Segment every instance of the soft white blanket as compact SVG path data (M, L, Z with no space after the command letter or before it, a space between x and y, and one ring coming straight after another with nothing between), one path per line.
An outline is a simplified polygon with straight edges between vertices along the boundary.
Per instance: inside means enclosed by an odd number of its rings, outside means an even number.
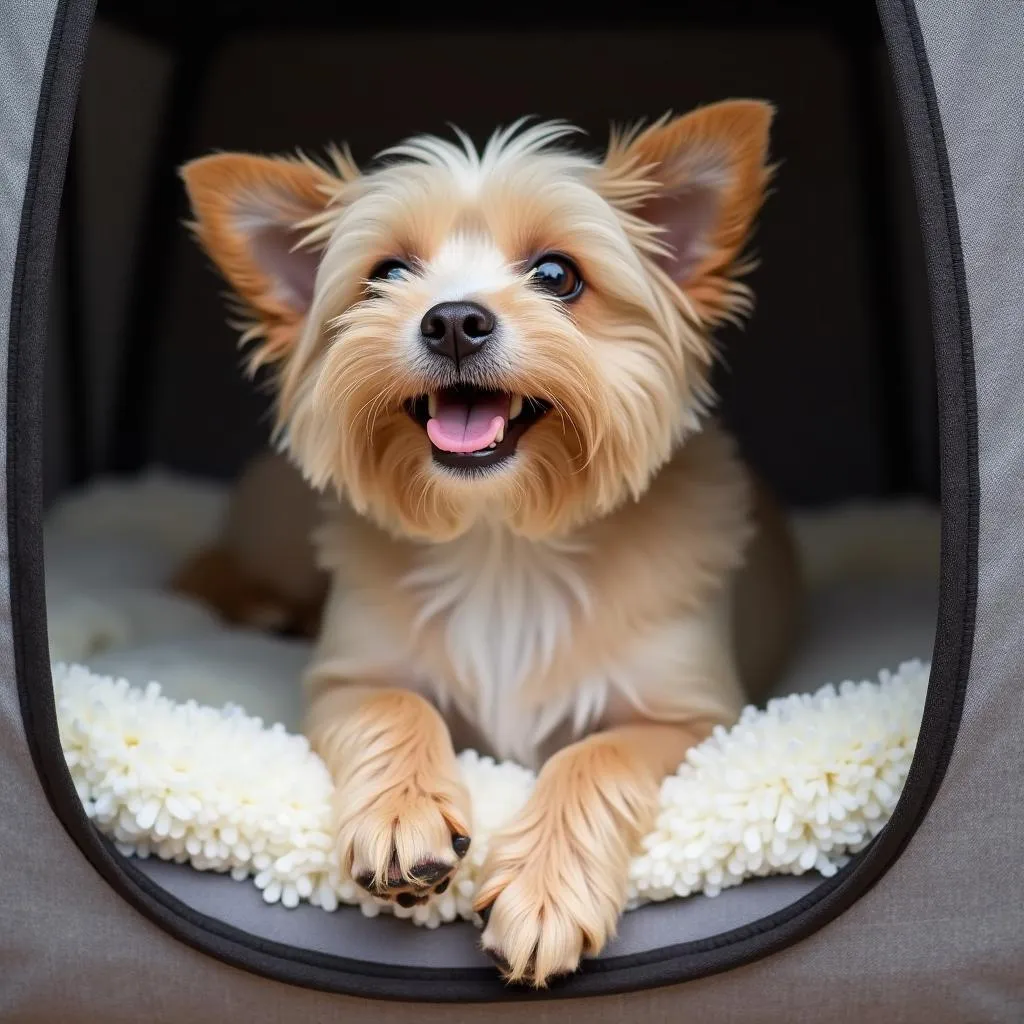
M202 608L163 591L162 583L182 557L214 535L225 497L217 487L153 472L133 483L101 483L57 506L47 524L47 581L50 639L61 736L73 777L88 814L127 854L158 856L256 881L267 901L293 906L303 899L331 910L340 903L357 903L371 916L384 907L336 871L327 824L331 784L323 765L294 730L300 714L297 679L307 652L303 644L225 628ZM827 876L877 834L895 806L913 754L927 682L927 664L909 660L875 682L845 683L778 698L702 744L662 787L660 817L632 866L631 905L698 892L712 895L751 876L816 870ZM909 593L914 617L927 623L937 557L937 522L931 510L908 506L883 510L855 508L801 520L797 527L813 586L840 625L855 589L913 584ZM471 915L471 901L489 837L523 804L534 782L530 771L465 752L460 759L474 802L475 825L472 849L449 891L421 907L387 909L428 926ZM902 657L920 656L925 628L888 638ZM805 689L829 651L818 629L818 652L789 683Z

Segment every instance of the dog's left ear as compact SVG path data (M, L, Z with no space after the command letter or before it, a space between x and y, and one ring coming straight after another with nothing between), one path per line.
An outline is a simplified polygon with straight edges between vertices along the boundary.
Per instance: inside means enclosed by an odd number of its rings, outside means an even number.
M769 130L774 111L769 103L751 100L730 100L713 104L673 119L664 119L633 136L613 142L602 169L610 183L607 196L641 221L640 247L650 250L653 238L659 264L687 295L700 317L712 323L732 311L736 289L730 286L772 173L767 163Z

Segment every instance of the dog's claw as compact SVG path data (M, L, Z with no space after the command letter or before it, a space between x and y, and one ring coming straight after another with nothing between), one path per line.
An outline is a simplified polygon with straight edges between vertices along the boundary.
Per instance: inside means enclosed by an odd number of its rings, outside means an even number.
M537 987L537 982L534 970L535 957L531 957L530 962L525 972L520 978L511 979L512 966L505 956L497 949L484 945L481 950L488 956L498 969L504 980L509 983ZM558 971L549 975L544 979L542 987L549 987L558 984L573 976L574 971ZM491 908L487 908L488 913Z

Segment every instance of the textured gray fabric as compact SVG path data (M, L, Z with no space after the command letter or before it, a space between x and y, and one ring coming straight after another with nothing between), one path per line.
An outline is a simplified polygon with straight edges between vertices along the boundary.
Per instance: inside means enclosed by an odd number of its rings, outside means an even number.
M6 1007L3 993L6 978L19 962L25 945L31 946L32 927L18 929L23 909L32 905L49 886L32 867L12 853L28 836L59 832L50 865L56 867L61 857L75 855L45 802L25 742L15 677L8 569L8 536L0 530L0 718L0 921L5 922L0 932L0 1017ZM13 282L24 199L42 77L56 4L51 0L39 0L28 5L14 0L0 0L0 168L0 396L7 395L7 358ZM7 442L6 419L0 419L0 455L6 467ZM7 507L7 474L0 471L0 507Z
M937 96L943 115L961 227L964 266L970 298L977 380L981 485L981 524L979 554L978 635L964 724L975 728L1020 707L1019 657L1015 648L1024 614L1024 593L1019 584L1024 547L1024 492L1020 485L1024 443L1024 395L1020 385L1024 356L1024 181L1021 174L1024 150L1024 6L1011 0L952 0L942 4L925 4L921 16L934 69ZM1021 749L1020 731L1006 736ZM956 13L947 20L944 8Z

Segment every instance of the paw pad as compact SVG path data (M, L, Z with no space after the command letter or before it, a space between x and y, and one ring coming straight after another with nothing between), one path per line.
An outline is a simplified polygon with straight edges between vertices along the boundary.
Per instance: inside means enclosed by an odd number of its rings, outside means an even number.
M406 875L402 873L397 853L393 851L390 860L386 879L382 881L376 880L372 872L363 872L354 879L358 884L373 895L386 900L392 900L405 909L425 903L431 894L441 895L448 890L453 875L458 867L458 861L451 863L434 859L425 859L415 864ZM454 834L452 838L452 848L458 858L464 857L472 841L468 835Z

